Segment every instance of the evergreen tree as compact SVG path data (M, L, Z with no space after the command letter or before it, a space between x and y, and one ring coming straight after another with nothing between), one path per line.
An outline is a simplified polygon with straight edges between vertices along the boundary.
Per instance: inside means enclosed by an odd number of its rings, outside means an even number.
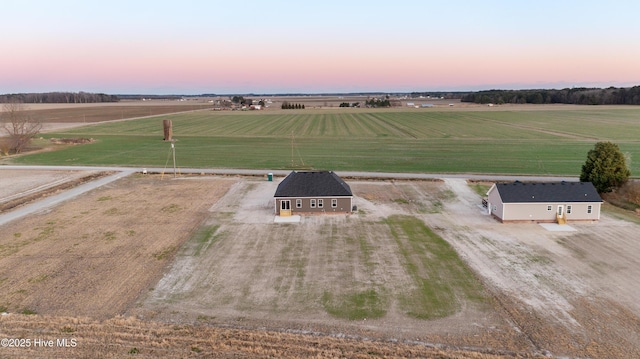
M627 181L630 176L630 172L627 166L625 158L618 145L610 142L598 142L593 149L588 152L587 159L581 170L580 181L591 181L599 193L607 192L611 192L612 190L621 186Z

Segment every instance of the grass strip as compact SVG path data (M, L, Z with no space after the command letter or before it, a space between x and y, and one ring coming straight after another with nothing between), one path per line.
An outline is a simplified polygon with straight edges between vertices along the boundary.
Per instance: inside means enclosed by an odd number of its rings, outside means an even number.
M335 296L326 290L323 294L322 299L323 306L328 313L335 317L351 320L358 320L379 318L385 316L388 303L385 295L381 294L377 289L369 289L363 291L339 296Z
M402 296L400 301L403 308L408 315L420 319L431 319L445 317L452 314L459 310L463 301L483 302L486 298L481 284L451 246L446 241L436 234L420 220L415 217L396 215L389 217L386 221L404 259L405 269L413 280L415 288L407 294Z

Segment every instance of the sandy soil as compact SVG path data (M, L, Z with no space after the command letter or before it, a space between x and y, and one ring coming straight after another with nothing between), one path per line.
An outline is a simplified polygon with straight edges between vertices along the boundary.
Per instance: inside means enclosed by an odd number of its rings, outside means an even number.
M108 320L94 325L110 329L110 318L122 314L138 317L109 330L124 331L128 328L164 328L166 322L189 330L216 331L209 326L258 330L243 335L270 335L271 331L338 337L443 346L450 348L472 348L489 353L531 353L576 357L609 358L640 357L640 287L635 280L640 273L638 225L604 216L598 224L570 224L576 231L555 233L535 224L501 224L481 211L480 198L463 180L428 181L350 181L359 211L354 215L304 217L298 224L274 224L272 196L278 183L255 178L231 177L184 177L177 180L135 175L89 193L50 212L10 223L0 230L0 307L11 312L32 311L45 315L89 317ZM452 244L485 285L491 299L485 306L468 302L453 316L429 321L408 317L392 294L388 314L378 319L350 321L329 316L320 299L326 290L337 293L383 287L390 293L403 293L411 284L382 219L399 213L419 218ZM0 319L12 325L0 328L0 334L20 332L41 316ZM370 247L366 256L356 238L365 238ZM95 346L95 337L78 329ZM198 236L206 228L212 235ZM274 344L281 354L287 350Z

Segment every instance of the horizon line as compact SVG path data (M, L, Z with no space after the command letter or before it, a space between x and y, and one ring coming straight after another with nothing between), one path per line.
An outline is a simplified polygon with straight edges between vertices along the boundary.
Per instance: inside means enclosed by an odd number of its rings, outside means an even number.
M270 92L243 92L209 93L205 92L196 94L180 93L147 93L143 92L117 93L81 91L64 91L60 90L52 91L14 92L0 94L0 96L6 96L23 94L52 93L75 93L102 94L116 96L148 96L152 97L169 96L196 97L229 96L245 95L248 96L315 96L348 95L396 94L431 93L470 93L488 91L531 91L552 90L556 91L570 89L601 89L616 88L620 89L636 87L640 85L634 85L630 86L609 86L605 87L591 86L574 86L558 88L533 87L521 88L516 89L495 87L478 90L423 90L401 91L339 91L335 92L329 91L308 92L298 91Z

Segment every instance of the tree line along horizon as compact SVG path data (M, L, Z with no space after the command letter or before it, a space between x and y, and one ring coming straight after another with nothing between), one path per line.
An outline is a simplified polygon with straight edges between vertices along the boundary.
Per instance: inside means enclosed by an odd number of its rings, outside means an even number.
M448 99L458 99L462 102L485 104L491 103L498 104L568 104L591 105L640 105L640 86L626 87L590 88L584 87L557 89L534 89L506 90L496 89L477 91L434 91L403 93L392 93L410 98L431 97L442 97ZM134 95L81 92L12 93L0 95L0 103L16 102L27 103L88 103L117 102L121 100L160 99L180 99L184 97L228 97L231 102L239 104L252 104L252 100L244 97L250 95L219 95L213 94L191 95ZM367 107L392 107L400 105L399 101L391 100L389 94L385 95L381 93L351 93L355 95L368 95L372 97L366 103ZM267 95L254 95L260 97L279 95L275 94ZM343 104L343 107L352 107ZM375 95L381 95L377 99Z

